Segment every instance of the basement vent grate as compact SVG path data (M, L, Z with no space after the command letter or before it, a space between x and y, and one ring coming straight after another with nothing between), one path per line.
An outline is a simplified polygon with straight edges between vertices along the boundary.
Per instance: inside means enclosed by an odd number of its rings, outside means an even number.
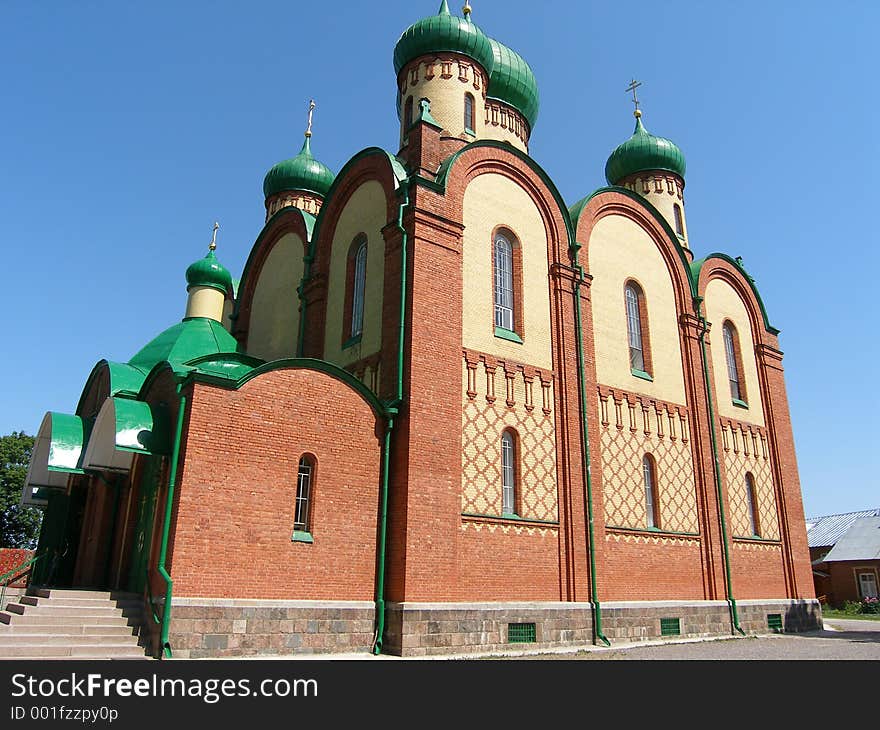
M767 614L767 622L768 628L774 632L782 633L783 629L782 614Z
M508 643L532 643L536 642L536 623L508 623Z
M660 621L661 636L681 635L680 618L661 618Z

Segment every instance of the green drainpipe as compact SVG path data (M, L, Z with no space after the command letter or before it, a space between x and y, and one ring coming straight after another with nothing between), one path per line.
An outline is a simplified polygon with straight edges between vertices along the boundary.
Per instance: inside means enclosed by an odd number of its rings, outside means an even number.
M296 357L303 357L303 344L305 333L305 324L307 304L304 294L304 288L311 275L311 267L314 260L314 253L310 250L303 259L304 265L304 272L300 283L296 290L300 304L300 316L298 325L298 329L296 351ZM310 249L314 243L310 242Z
M168 544L173 507L174 492L186 404L186 396L181 394L182 385L178 383L177 390L179 397L179 408L169 472L168 487L161 544L157 570L166 583L166 592L161 627L161 634L160 638L163 654L167 659L173 655L168 638L170 622L173 581L166 567L166 561Z
M586 406L586 390L581 309L580 302L580 287L584 277L583 269L577 262L577 252L579 247L576 243L572 248L572 256L577 275L574 292L576 317L575 321L578 375L579 381L579 404L583 446L583 465L585 476L587 499L587 521L590 563L590 596L593 609L593 623L595 639L608 647L611 643L602 631L601 610L598 594L598 584L596 572L594 541L594 528L590 453Z
M407 275L407 250L408 238L403 223L403 211L409 204L409 184L407 180L402 186L404 198L398 209L397 228L401 234L401 273L396 393L393 401L386 405L386 427L383 448L383 460L381 490L381 504L379 532L379 549L375 605L376 609L376 631L372 652L376 655L381 654L385 627L385 610L384 587L387 557L386 552L387 518L391 440L391 435L394 424L393 418L403 400L403 370L405 347L405 330Z
M700 341L704 382L707 396L708 413L710 424L710 435L713 454L715 483L719 510L725 568L725 577L726 591L734 629L742 635L746 633L739 624L738 613L735 599L733 594L728 541L720 472L714 410L709 376L705 337L708 327L706 319L701 313L702 297L694 297L695 312L701 324Z
M384 589L386 562L386 549L387 515L391 435L393 427L393 418L387 417L382 453L381 509L380 516L379 545L379 555L376 585L376 598L375 602L376 618L376 626L374 642L372 650L375 655L381 654L385 625L385 608Z

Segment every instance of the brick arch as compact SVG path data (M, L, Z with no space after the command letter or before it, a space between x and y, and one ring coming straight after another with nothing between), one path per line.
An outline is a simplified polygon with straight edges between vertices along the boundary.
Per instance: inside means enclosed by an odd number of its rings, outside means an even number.
M568 261L569 237L567 223L567 212L560 206L558 193L524 157L499 145L477 143L462 149L446 172L446 197L450 203L449 210L454 211L456 222L463 223L463 204L465 192L471 181L482 174L497 174L505 177L517 184L525 191L536 205L543 222L547 237L549 263Z
M233 317L233 334L241 345L247 341L250 324L250 319L253 300L263 267L273 248L284 235L291 233L297 234L304 243L303 258L307 255L311 235L301 210L287 206L270 218L253 247L244 268Z
M378 181L385 192L387 221L395 220L397 216L397 201L395 192L398 184L397 177L388 153L378 148L368 148L351 159L343 168L336 177L333 185L328 193L318 217L310 252L313 257L311 272L312 276L326 276L329 269L332 243L339 218L354 193L367 181Z
M769 325L763 304L752 282L743 271L725 256L718 254L712 254L703 261L700 267L697 283L697 293L704 299L709 282L714 279L722 280L731 286L745 306L755 346L762 345L776 346L778 330Z
M576 240L583 243L579 258L586 274L590 274L588 254L592 231L597 223L603 218L610 215L619 215L632 221L648 233L660 251L668 270L673 286L678 314L692 311L692 297L694 292L688 270L680 252L680 246L670 238L666 229L657 217L632 197L611 190L594 195L578 215L575 231Z

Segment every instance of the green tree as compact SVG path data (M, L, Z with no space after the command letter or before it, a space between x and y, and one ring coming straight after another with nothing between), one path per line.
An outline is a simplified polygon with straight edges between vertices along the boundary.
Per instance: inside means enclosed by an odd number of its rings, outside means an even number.
M24 548L35 549L37 542L43 511L32 507L21 507L20 500L23 486L25 482L31 453L35 439L21 431L0 437L0 547L9 548Z

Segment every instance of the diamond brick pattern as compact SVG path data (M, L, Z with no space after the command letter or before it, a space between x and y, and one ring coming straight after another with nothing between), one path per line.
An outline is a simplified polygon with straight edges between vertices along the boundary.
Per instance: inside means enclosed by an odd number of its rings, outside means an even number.
M654 410L648 410L648 434L645 433L644 413L639 406L632 411L624 404L620 429L613 418L601 427L600 450L604 503L607 525L644 530L647 526L647 516L642 462L645 454L649 453L655 458L661 529L670 531L697 533L698 529L693 461L689 442L684 443L680 432L673 441L667 430L661 437L654 421ZM634 414L634 422L630 421L630 413Z
M723 460L725 471L724 485L726 490L730 513L731 534L735 537L751 537L752 533L749 518L745 476L750 472L754 479L758 501L759 525L762 538L769 540L780 540L779 522L769 458L764 457L759 439L757 455L752 440L747 434L748 455L743 447L742 430L729 428L722 423Z
M513 428L518 436L519 456L519 517L553 521L558 520L556 469L555 424L553 413L545 414L542 408L541 386L537 377L532 385L533 410L526 410L526 384L522 373L517 373L514 382L514 404L511 408L506 401L507 386L503 370L499 368L495 375L495 401L490 403L486 396L486 374L481 364L477 379L478 394L472 399L467 396L467 375L465 366L463 385L462 433L463 437L462 462L462 512L484 515L502 515L501 464L501 433L506 428Z

